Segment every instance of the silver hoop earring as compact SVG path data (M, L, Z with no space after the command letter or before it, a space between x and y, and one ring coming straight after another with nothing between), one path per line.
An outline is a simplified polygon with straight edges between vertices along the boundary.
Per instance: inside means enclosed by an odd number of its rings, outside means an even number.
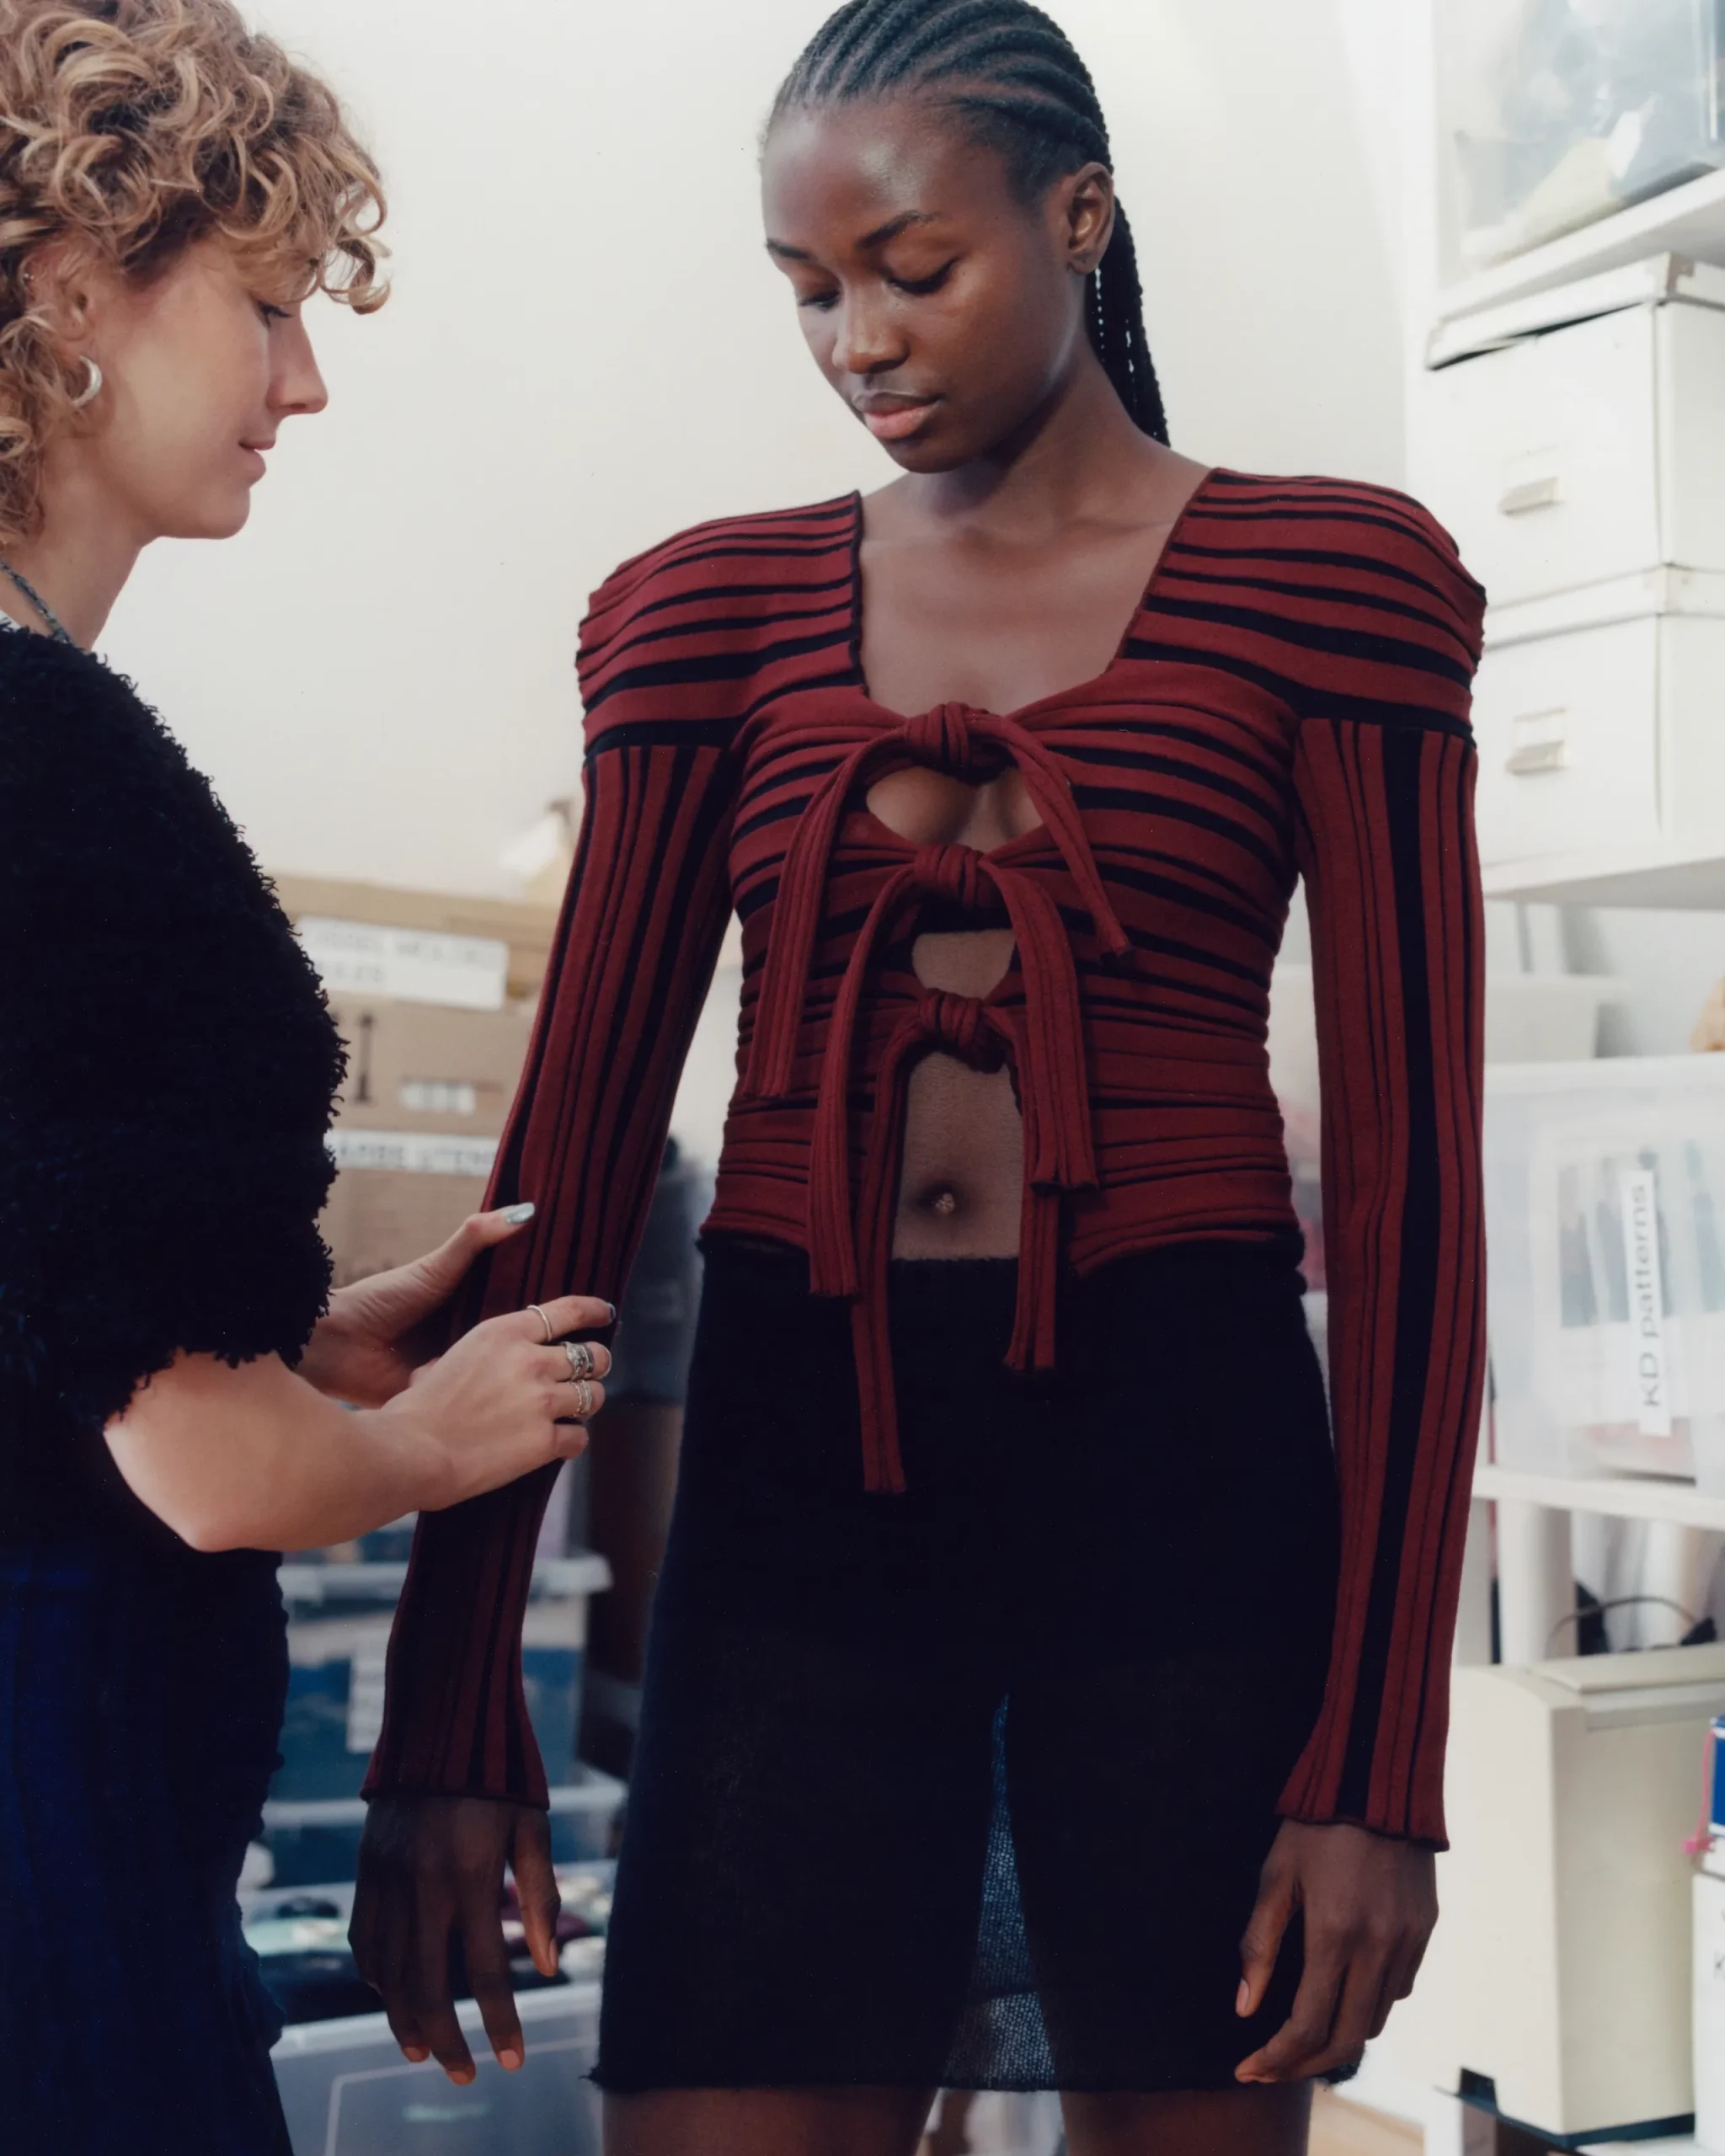
M85 388L72 402L72 409L81 409L90 404L100 392L104 385L103 372L97 362L89 355L82 355L88 372L88 381Z

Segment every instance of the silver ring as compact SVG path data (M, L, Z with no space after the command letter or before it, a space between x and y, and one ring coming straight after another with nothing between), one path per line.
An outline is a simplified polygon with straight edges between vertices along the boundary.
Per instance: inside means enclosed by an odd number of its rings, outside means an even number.
M577 1381L594 1376L596 1371L596 1360L592 1345L585 1342L565 1341L563 1344L569 1366L570 1381Z
M574 1380L577 1396L574 1406L574 1419L579 1422L585 1422L595 1412L592 1385L586 1378Z
M555 1335L551 1323L545 1311L541 1306L536 1305L528 1306L531 1312L538 1317L544 1329L544 1343L549 1345L554 1340Z

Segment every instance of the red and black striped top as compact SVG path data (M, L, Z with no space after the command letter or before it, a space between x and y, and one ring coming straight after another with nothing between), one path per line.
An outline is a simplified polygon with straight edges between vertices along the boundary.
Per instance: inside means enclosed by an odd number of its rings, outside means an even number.
M536 1040L499 1159L495 1199L537 1198L535 1224L495 1257L478 1309L499 1310L575 1288L616 1298L644 1221L682 1063L734 907L745 947L739 1069L710 1225L805 1248L816 1291L852 1299L870 1486L902 1486L882 1314L905 1076L932 1048L1013 1072L1025 1122L1026 1192L1015 1363L1055 1367L1055 1275L1184 1240L1284 1237L1295 1217L1266 1046L1268 982L1296 877L1306 879L1319 1017L1332 1412L1343 1504L1343 1575L1326 1703L1283 1809L1440 1843L1447 1677L1484 1363L1479 1134L1483 979L1469 709L1483 597L1429 515L1402 494L1327 479L1263 479L1219 470L1194 495L1113 662L1098 678L1001 718L952 705L908 719L870 701L859 665L859 499L702 526L625 564L595 595L579 656L588 744L585 819ZM546 1477L422 1521L392 1650L388 1710L370 1787L544 1797L522 1695L517 1641ZM915 762L977 782L1016 765L1042 818L1038 828L991 851L911 846L862 805L875 776ZM1015 958L1000 986L980 1001L925 991L909 963L912 931L1009 923Z

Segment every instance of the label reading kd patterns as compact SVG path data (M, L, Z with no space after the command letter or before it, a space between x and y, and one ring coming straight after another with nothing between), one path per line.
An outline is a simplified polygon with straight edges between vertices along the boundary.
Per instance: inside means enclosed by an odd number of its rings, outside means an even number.
M1631 1353L1638 1430L1644 1436L1669 1437L1672 1432L1668 1349L1659 1243L1657 1177L1654 1169L1638 1165L1620 1170L1619 1180L1629 1306Z

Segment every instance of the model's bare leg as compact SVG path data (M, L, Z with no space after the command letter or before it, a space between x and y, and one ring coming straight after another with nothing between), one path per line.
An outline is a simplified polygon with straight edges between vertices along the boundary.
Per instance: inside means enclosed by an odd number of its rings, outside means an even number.
M1072 2093L1062 2095L1070 2156L1306 2156L1311 2100L1310 2083L1168 2095Z
M838 2089L667 2090L628 2096L606 2094L603 2105L604 2156L916 2156L937 2091L866 2087ZM1265 2142L1266 2156L1282 2156L1280 2145Z

